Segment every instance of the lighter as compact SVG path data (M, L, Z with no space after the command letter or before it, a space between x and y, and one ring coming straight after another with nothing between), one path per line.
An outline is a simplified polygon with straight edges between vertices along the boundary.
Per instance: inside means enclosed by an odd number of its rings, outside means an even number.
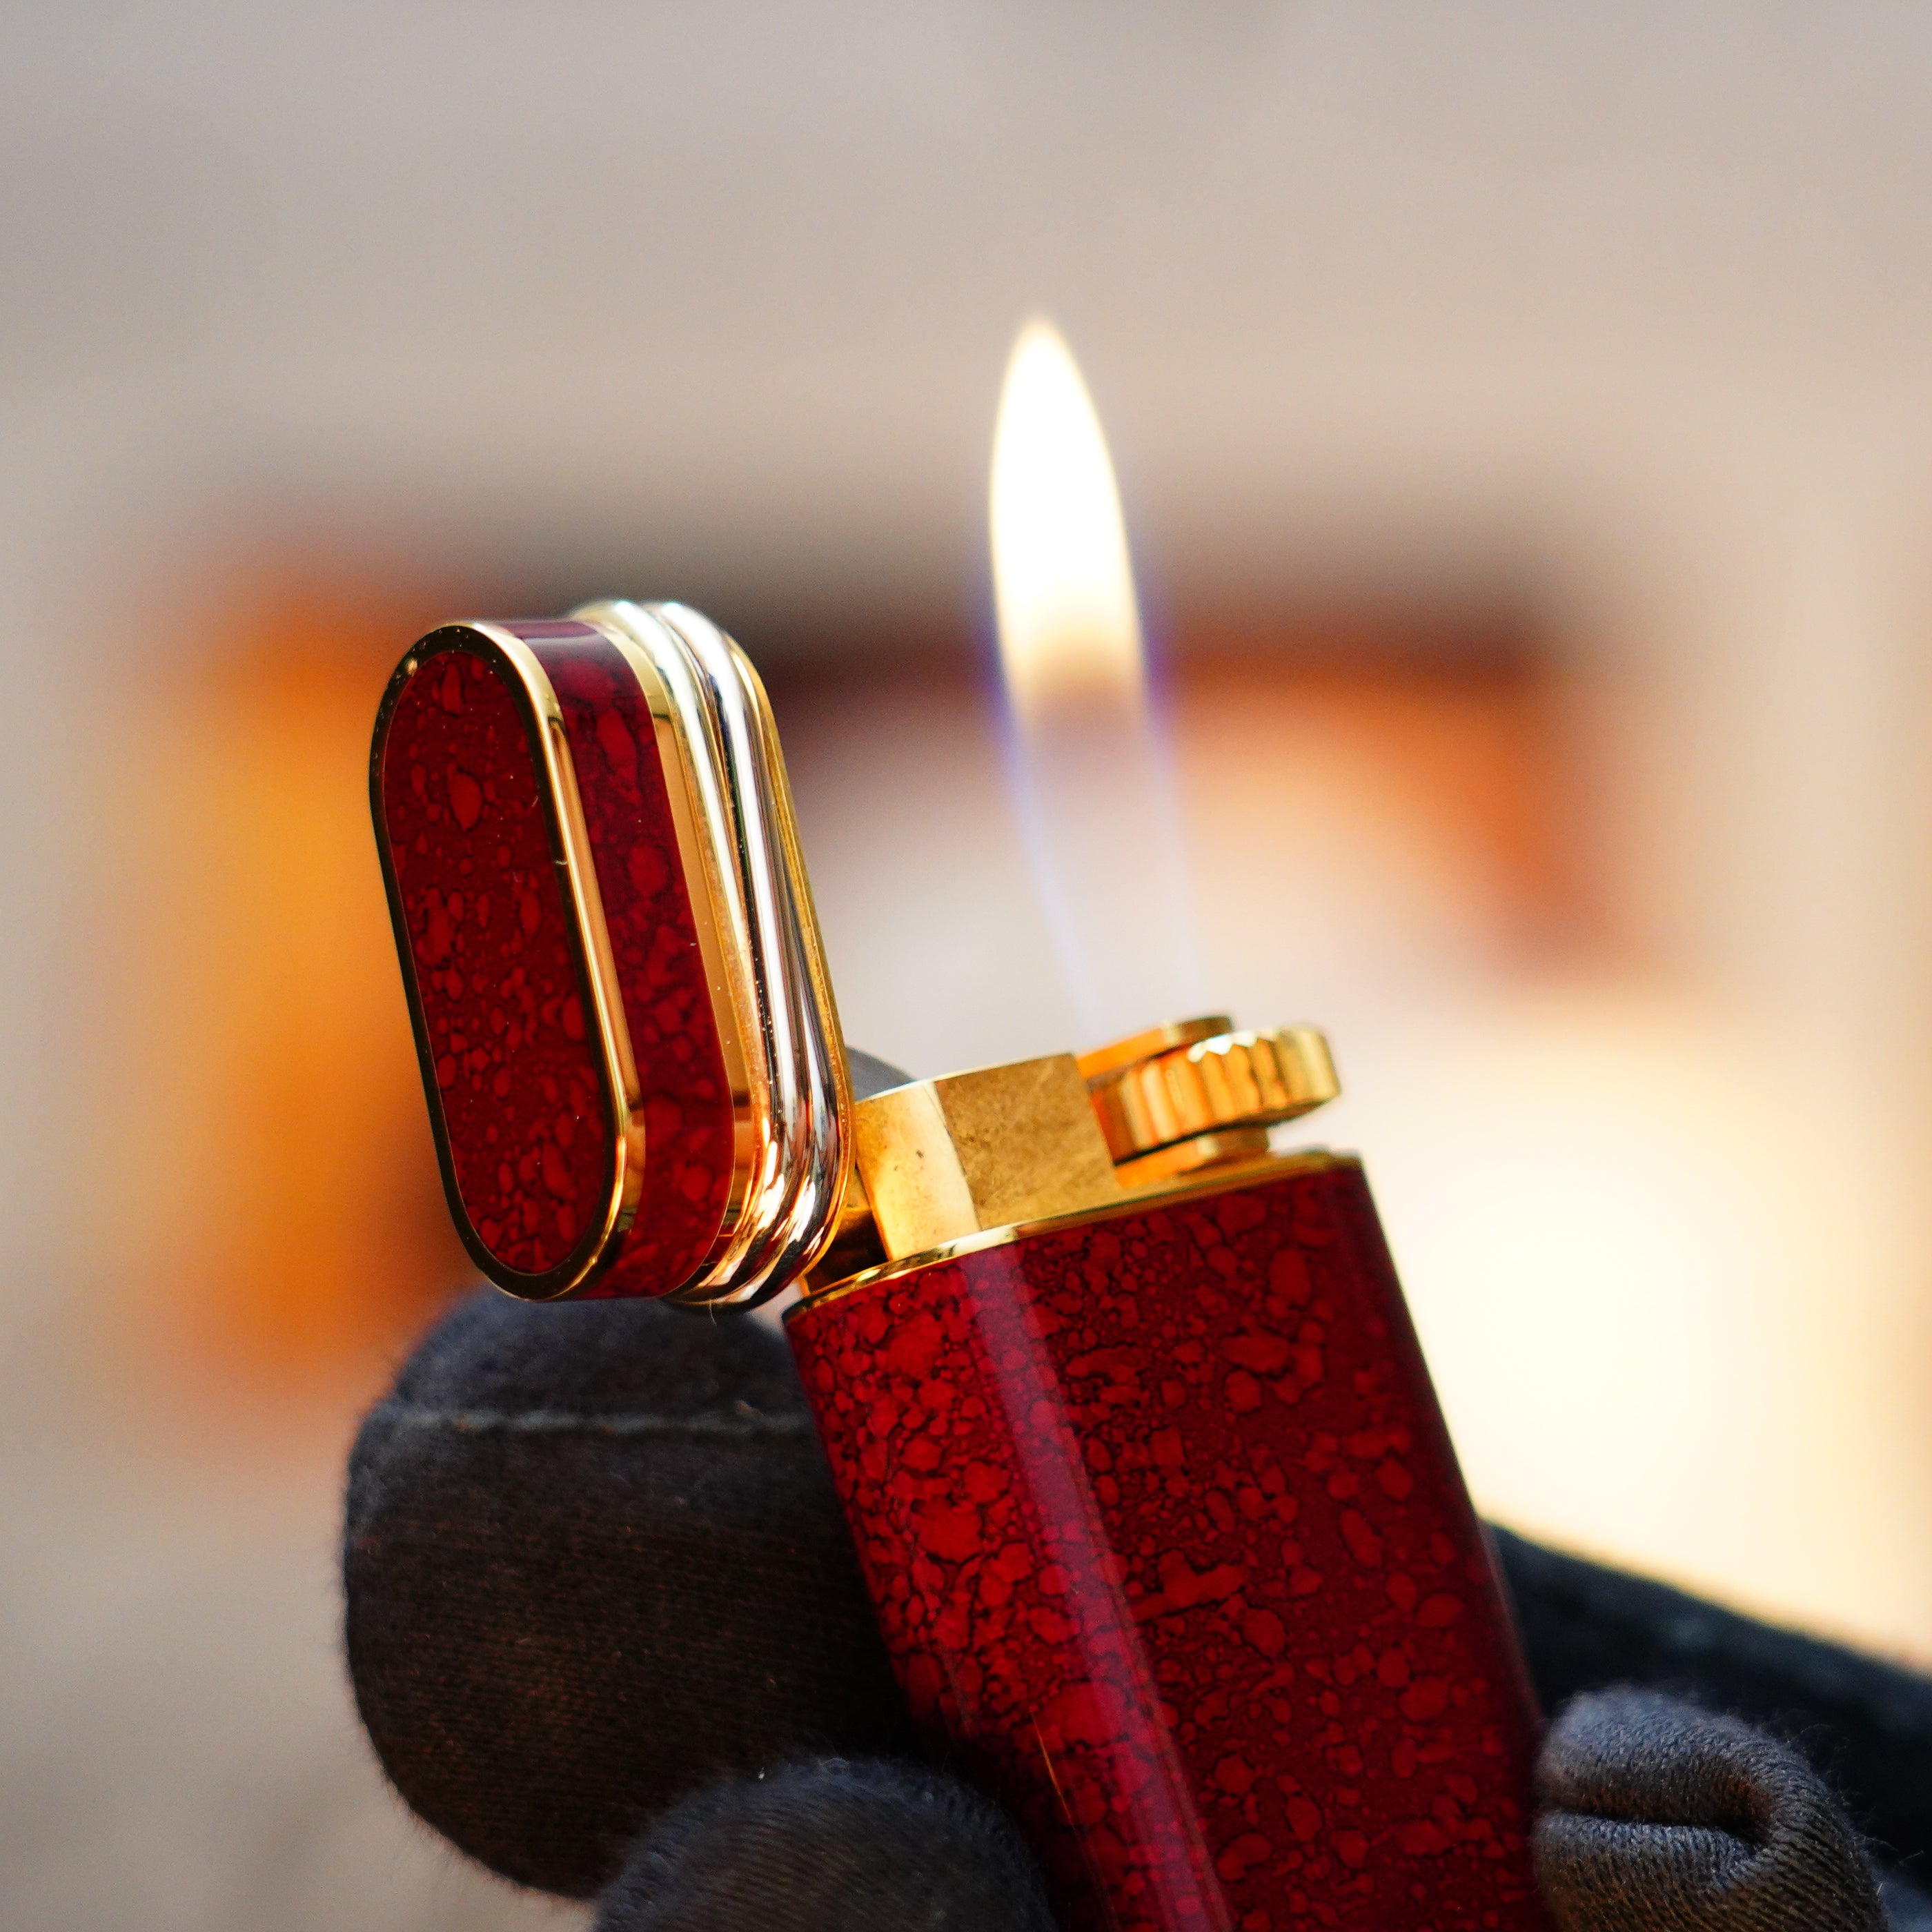
M1274 1152L1269 1132L1336 1093L1325 1042L1310 1029L1239 1031L1222 1016L1160 1028L1113 1046L903 1085L854 1103L770 713L755 672L728 638L688 608L608 603L559 621L458 623L430 634L404 657L382 703L370 760L371 805L447 1197L469 1253L498 1286L528 1298L640 1294L744 1305L799 1287L786 1323L890 1652L937 1753L1007 1806L1030 1838L1067 1924L1180 1932L1322 1926L1524 1932L1542 1926L1525 1844L1535 1713L1501 1590L1456 1464L1357 1160L1324 1151Z

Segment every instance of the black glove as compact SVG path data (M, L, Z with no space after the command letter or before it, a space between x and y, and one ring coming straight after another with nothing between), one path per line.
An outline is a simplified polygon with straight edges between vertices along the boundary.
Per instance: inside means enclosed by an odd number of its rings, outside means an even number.
M430 1335L363 1426L350 1465L344 1559L349 1659L361 1711L385 1767L408 1802L460 1847L504 1875L542 1890L602 1900L602 1932L850 1932L943 1925L954 1932L1046 1932L1052 1924L1030 1859L999 1813L917 1754L783 1340L762 1323L631 1301L530 1307L486 1291L461 1303ZM1866 1932L1884 1923L1858 1840L1804 1756L1742 1724L1655 1699L1586 1699L1558 1717L1544 1756L1538 1871L1562 1932L1754 1932L1774 1926ZM1779 1729L1822 1761L1889 1862L1922 1856L1932 1838L1932 1684L1498 1534L1540 1693L1550 1708L1592 1686L1634 1682L1671 1688ZM1894 1922L1904 1924L1916 1900L1899 1888Z
M1538 1884L1560 1927L1592 1932L1662 1932L1662 1928L1736 1928L1736 1932L1770 1932L1796 1925L1880 1932L1885 1918L1862 1849L1820 1778L1795 1752L1737 1720L1713 1714L1653 1692L1628 1689L1577 1697L1557 1717L1540 1754L1534 1850Z

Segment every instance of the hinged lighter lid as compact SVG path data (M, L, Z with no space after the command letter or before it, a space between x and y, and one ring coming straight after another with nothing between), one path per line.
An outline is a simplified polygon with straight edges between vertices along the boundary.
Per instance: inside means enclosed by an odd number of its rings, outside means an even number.
M726 635L688 608L591 605L564 620L467 622L432 632L404 659L382 702L371 754L371 802L447 1196L469 1252L500 1287L527 1298L648 1294L704 1303L758 1301L807 1268L829 1239L849 1168L850 1087L769 703L751 664Z

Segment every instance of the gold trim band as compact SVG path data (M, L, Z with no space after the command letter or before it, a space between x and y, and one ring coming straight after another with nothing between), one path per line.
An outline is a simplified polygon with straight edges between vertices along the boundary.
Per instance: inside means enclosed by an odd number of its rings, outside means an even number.
M1191 1198L1246 1188L1300 1173L1360 1167L1359 1156L1312 1148L1288 1154L1267 1154L1252 1160L1197 1172L1182 1180L1124 1196L1103 1207L1076 1208L1036 1219L978 1231L935 1245L923 1252L899 1256L844 1278L818 1284L806 1281L801 1298L785 1310L786 1320L800 1311L958 1257L1068 1227L1084 1226L1137 1212L1180 1204Z

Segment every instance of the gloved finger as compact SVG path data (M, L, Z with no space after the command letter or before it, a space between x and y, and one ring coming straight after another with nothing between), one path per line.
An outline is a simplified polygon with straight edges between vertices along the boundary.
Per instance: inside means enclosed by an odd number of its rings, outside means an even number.
M1813 1762L1828 1753L1834 1789L1886 1856L1914 1874L1932 1868L1932 1678L1795 1631L1759 1622L1661 1584L1533 1544L1498 1527L1492 1535L1516 1609L1533 1681L1546 1708L1557 1710L1577 1693L1623 1684L1694 1696L1700 1703L1802 1738Z
M1793 1750L1747 1725L1648 1691L1615 1690L1576 1698L1558 1715L1546 1738L1538 1767L1538 1796L1544 1808L1534 1831L1538 1882L1561 1932L1766 1932L1802 1926L1808 1932L1882 1932L1885 1921L1876 1886L1858 1839L1823 1782Z
M627 1846L652 1814L721 1777L756 1773L801 1754L889 1752L908 1743L907 1724L786 1344L766 1324L624 1300L531 1306L487 1291L464 1301L430 1333L362 1428L350 1462L344 1558L348 1658L360 1711L384 1766L406 1801L459 1846L506 1876L545 1890L590 1897L609 1882Z
M904 1744L906 1720L784 1340L763 1324L631 1301L532 1307L488 1291L464 1302L435 1329L363 1426L351 1459L344 1558L348 1660L358 1704L379 1756L404 1798L459 1846L506 1876L543 1889L587 1897L608 1882L627 1844L652 1814L721 1776L756 1772L805 1752L887 1752Z
M602 1899L592 1932L1053 1932L1036 1869L1006 1819L986 1802L946 1774L907 1763L821 1760L787 1766L759 1780L722 1783L687 1798L658 1820L632 1849L622 1875Z

